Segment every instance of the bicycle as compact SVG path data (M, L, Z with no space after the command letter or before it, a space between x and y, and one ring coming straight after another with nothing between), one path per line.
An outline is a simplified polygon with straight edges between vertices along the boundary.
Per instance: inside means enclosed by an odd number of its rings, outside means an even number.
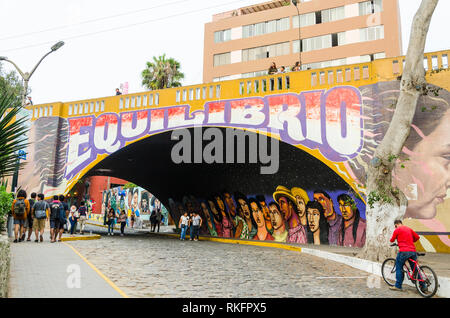
M403 272L406 276L415 286L420 295L426 298L430 298L435 295L439 286L438 282L438 278L436 274L430 267L425 265L421 266L418 262L411 258L409 258L405 263L403 267ZM396 281L396 260L393 258L387 258L383 263L381 268L383 280L390 286L394 286ZM418 257L427 255L425 253L417 253ZM425 284L425 288L421 288L421 283ZM393 244L390 246L398 246L397 244Z

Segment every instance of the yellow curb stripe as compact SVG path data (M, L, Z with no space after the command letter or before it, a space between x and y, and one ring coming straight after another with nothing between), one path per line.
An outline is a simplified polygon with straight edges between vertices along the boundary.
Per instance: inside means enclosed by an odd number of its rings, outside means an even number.
M248 245L266 247L270 247L288 250L300 252L302 252L302 248L300 247L287 245L276 243L265 242L257 241L248 241L232 239L226 239L210 237L199 237L199 240L207 241L222 242L220 243L235 244ZM164 235L174 237L179 237L179 234L151 233L153 234ZM190 235L186 235L187 238Z
M118 287L108 278L99 270L89 261L72 246L69 244L63 242L63 244L64 244L69 247L83 260L98 274L115 290L123 297L125 298L129 298L129 296L128 296Z
M90 236L76 237L64 237L60 239L64 242L67 241L71 241L88 240L94 240L101 239L101 236L99 235L88 235Z

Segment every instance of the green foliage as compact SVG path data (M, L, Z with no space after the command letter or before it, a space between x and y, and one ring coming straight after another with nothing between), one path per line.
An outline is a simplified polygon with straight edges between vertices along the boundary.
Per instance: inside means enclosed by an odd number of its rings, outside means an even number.
M184 78L184 74L180 70L180 63L172 58L166 58L165 54L157 58L153 56L153 62L146 62L146 68L141 72L142 78L142 85L146 88L151 90L155 90L174 87L180 87L181 85L180 80Z
M27 117L20 118L16 117L22 109L20 94L19 96L13 91L7 91L5 92L0 92L0 178L13 175L17 167L17 162L19 159L18 151L26 148L28 144L26 140L22 137L27 133L28 129L24 122L29 121ZM19 169L23 167L23 163L21 163Z
M12 71L8 73L4 72L2 69L2 65L0 62L0 94L4 94L7 92L11 92L14 94L18 96L22 96L23 94L24 89L21 81L17 75L16 72Z
M0 231L4 230L6 224L7 216L11 208L12 202L13 200L11 194L6 191L6 186L2 184L0 187Z
M388 195L380 193L376 191L373 191L369 193L369 194L367 202L369 204L370 208L373 208L373 206L376 202L385 203L392 203L392 199Z

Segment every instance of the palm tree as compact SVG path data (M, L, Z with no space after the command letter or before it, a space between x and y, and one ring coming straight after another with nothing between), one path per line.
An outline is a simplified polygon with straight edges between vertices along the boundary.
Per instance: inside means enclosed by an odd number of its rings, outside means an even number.
M184 74L180 70L180 63L172 58L166 58L165 54L157 58L153 56L153 62L146 62L147 67L142 72L142 85L148 89L153 90L174 87L180 87L181 85L180 80L184 78Z
M28 144L27 140L23 136L27 133L28 127L24 123L30 119L27 117L20 118L19 113L23 108L22 105L21 96L16 94L17 93L9 89L8 91L0 91L0 178L2 178L13 175L17 168L17 163L19 159L18 151L26 148ZM19 169L23 168L24 163L20 163Z

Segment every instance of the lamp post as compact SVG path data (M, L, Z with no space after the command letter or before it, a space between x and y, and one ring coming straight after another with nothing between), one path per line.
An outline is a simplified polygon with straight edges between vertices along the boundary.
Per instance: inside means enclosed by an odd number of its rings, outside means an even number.
M20 68L13 62L6 57L4 56L0 56L0 61L5 61L11 63L17 70L21 76L24 82L24 91L22 99L22 106L25 106L26 102L26 98L28 91L28 84L31 77L37 68L44 59L46 57L53 52L54 52L64 45L64 41L59 41L51 47L51 50L42 57L32 70L31 72L22 72Z
M17 70L21 76L23 80L24 84L24 90L22 98L22 106L25 107L26 105L26 99L28 91L28 84L31 77L33 75L37 68L44 59L46 57L53 52L54 52L60 48L64 45L64 41L59 41L51 47L50 51L44 55L34 67L31 72L23 72L15 63L4 56L0 56L0 61L5 61L11 63ZM15 173L14 174L12 182L12 190L14 193L18 182L18 176L19 164L20 160L18 157L18 160Z
M299 64L301 68L302 63L301 62L301 32L300 27L301 21L300 16L299 9L297 5L300 2L296 0L292 0L292 4L296 7L298 15L298 28L299 36L298 34L299 46Z

